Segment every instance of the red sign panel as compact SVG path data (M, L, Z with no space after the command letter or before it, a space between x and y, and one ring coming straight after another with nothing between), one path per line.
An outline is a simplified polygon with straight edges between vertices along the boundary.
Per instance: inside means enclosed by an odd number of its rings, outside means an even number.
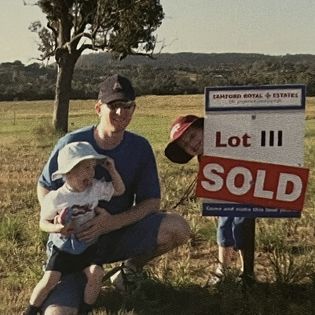
M278 208L302 211L307 183L309 170L305 168L261 162L240 160L213 156L203 156L201 159L198 177L196 195L203 198L215 199L260 206L271 208Z

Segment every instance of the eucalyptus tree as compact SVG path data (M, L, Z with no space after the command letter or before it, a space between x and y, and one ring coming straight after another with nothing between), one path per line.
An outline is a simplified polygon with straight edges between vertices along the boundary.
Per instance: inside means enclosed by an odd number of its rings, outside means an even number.
M68 126L69 103L71 92L71 86L75 65L82 52L88 49L96 51L101 50L111 52L122 60L128 55L145 55L152 56L157 40L155 32L161 24L164 17L163 9L159 0L39 0L31 3L38 6L46 16L47 25L43 26L39 21L33 22L30 27L30 31L38 33L40 41L39 43L40 59L44 60L54 56L58 69L56 84L53 118L53 125L56 130L67 132Z

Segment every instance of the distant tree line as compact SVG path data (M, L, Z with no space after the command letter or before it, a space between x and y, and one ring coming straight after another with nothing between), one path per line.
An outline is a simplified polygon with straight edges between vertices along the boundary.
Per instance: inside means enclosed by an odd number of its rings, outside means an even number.
M130 78L135 86L137 95L150 95L201 94L206 86L236 85L285 84L306 84L308 96L315 96L315 55L298 55L272 56L256 54L196 54L192 53L162 54L153 59L137 56L130 56L120 62L105 53L82 55L76 66L72 86L71 99L96 99L100 83L109 74L118 72ZM0 63L0 101L27 100L54 99L54 94L57 70L55 65L44 65L37 63L26 65L19 61Z

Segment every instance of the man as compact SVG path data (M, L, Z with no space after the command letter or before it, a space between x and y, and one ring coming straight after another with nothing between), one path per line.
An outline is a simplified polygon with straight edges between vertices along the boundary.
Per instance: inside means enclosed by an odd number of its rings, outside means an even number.
M97 254L97 258L100 263L108 263L125 260L126 272L139 270L150 260L188 241L190 231L187 223L179 214L160 212L160 190L155 158L150 145L146 139L133 133L126 131L135 110L135 92L129 80L119 75L114 75L109 77L102 83L95 108L100 123L96 126L89 126L68 134L59 140L49 158L39 179L37 189L38 198L42 208L44 207L43 198L51 190L55 190L63 184L62 180L52 181L51 176L57 169L57 159L59 150L68 143L76 141L88 141L99 154L103 154L114 159L116 167L121 176L126 187L125 193L121 196L113 198L110 202L100 201L99 206L96 210L97 216L86 224L85 229L76 236L81 240L88 241L99 237ZM45 314L63 315L68 314L76 314L83 297L84 280L80 274L73 274L65 276L46 301L44 306ZM110 179L104 168L96 168L96 178ZM121 286L123 278L121 274L116 274L113 283Z

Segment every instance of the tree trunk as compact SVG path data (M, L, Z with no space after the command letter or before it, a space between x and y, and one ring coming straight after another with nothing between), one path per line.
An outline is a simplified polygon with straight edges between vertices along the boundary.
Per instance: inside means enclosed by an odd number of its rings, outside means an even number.
M64 133L68 132L68 122L69 104L71 92L71 86L74 69L77 60L76 56L65 53L60 59L58 63L58 70L56 84L55 96L53 116L53 125L55 130Z

